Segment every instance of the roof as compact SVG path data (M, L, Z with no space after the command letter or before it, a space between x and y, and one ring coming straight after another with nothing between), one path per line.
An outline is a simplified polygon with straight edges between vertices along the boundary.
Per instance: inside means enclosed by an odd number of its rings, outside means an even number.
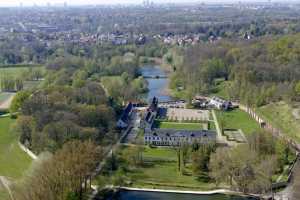
M193 138L207 137L213 139L217 138L216 137L216 132L211 130L185 130L167 129L152 129L154 130L150 133L146 133L146 136L150 136L167 137L195 137Z
M120 119L124 122L126 122L128 119L128 117L133 108L133 105L130 101L127 106L124 110Z
M152 102L149 108L152 112L155 111L157 111L158 107L158 98L157 97L153 97Z

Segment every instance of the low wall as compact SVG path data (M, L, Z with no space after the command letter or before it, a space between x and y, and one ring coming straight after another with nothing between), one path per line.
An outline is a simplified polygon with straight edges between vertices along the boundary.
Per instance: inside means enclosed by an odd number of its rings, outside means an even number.
M36 160L38 158L37 155L36 155L22 144L19 142L18 143L19 145L22 150L26 153L34 160Z

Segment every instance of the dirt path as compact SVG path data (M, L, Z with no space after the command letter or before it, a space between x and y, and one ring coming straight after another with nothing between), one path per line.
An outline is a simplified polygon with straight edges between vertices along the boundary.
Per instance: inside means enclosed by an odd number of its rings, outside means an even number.
M15 95L16 94L12 94L7 100L0 104L0 110L5 110L9 109L13 99Z
M300 163L299 160L294 169L293 180L291 194L292 192L292 200L300 199L300 190L299 192L300 186Z
M4 187L8 192L10 196L10 199L13 200L14 200L11 189L10 188L10 181L5 178L6 177L0 176L0 184L1 182Z

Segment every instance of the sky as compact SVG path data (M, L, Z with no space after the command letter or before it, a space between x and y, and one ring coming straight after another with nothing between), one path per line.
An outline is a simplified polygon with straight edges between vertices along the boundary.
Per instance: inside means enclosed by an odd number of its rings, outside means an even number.
M47 5L48 2L53 5L56 4L62 4L65 2L69 5L77 5L98 4L140 4L144 1L142 0L0 0L0 6L19 6L21 2L24 6L31 6L35 4L38 5ZM266 0L151 0L155 3L171 3L169 2L176 3L180 3L201 2L210 2L235 1L235 2L239 1L243 2L244 1L268 1ZM277 0L271 0L274 1L279 1ZM284 1L289 1L287 0L281 0Z

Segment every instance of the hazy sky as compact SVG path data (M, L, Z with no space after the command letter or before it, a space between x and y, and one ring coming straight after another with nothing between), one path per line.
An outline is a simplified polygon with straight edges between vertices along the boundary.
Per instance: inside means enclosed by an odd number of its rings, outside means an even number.
M143 0L0 0L0 6L19 6L21 2L22 2L24 6L31 6L35 4L38 5L46 5L48 1L51 4L61 4L67 1L68 5L95 4L129 4L127 3L139 4L143 2ZM168 3L172 2L176 3L197 2L208 2L237 1L242 1L240 2L247 1L252 1L250 0L153 0L153 2L157 3L159 2ZM268 1L266 0L251 0L254 1ZM287 0L281 0L284 1L289 1ZM272 0L275 1L279 1L277 0Z

